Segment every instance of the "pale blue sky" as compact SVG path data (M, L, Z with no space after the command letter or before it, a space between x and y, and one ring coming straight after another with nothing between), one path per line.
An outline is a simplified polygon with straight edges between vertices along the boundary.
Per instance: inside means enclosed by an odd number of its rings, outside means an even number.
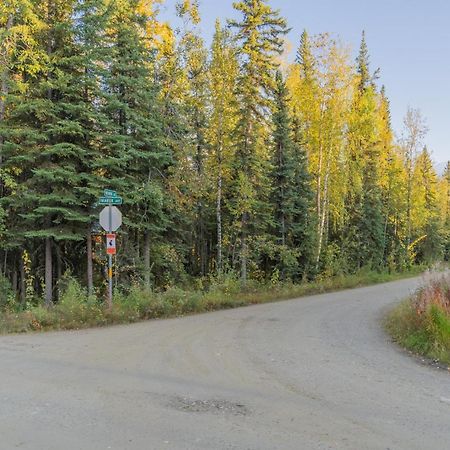
M450 134L450 0L444 0L280 0L271 0L270 4L275 8L280 9L292 29L289 39L296 47L301 33L305 27L311 34L330 32L338 36L346 43L350 44L356 53L361 37L361 31L365 29L371 57L372 69L381 68L381 83L386 85L387 93L391 101L393 123L396 133L401 133L402 121L408 105L420 109L426 118L429 129L426 142L432 152L436 162L450 161L450 143L448 138ZM232 0L200 0L202 20L201 28L206 40L210 40L216 18L226 19L233 16ZM166 0L166 4L163 8L163 17L173 22L175 0Z

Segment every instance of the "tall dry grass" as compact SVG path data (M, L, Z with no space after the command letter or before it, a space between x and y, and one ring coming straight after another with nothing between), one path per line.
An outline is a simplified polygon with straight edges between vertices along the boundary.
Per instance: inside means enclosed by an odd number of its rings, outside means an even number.
M399 344L417 353L450 365L450 272L445 274L438 276L431 274L426 277L426 282L423 287L417 290L415 294L390 312L387 318L386 327L388 331Z

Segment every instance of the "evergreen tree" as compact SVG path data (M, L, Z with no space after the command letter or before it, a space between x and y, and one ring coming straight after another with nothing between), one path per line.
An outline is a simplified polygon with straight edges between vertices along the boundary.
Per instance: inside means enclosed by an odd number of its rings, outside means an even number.
M84 144L83 123L88 121L83 94L78 81L82 76L84 68L80 63L80 49L75 42L74 15L74 5L71 1L59 2L49 1L37 9L48 26L41 32L37 31L36 39L46 52L45 68L36 76L29 79L26 94L27 100L22 107L14 109L8 119L5 147L6 163L9 168L20 166L21 170L17 177L18 189L7 198L7 203L22 219L15 232L24 238L43 241L45 252L45 300L48 305L53 299L54 254L57 258L56 274L61 275L63 269L62 254L67 243L85 239L85 226L89 220L86 213L86 199L80 192L86 184L85 169L90 153Z
M350 170L352 174L348 191L350 195L347 202L349 224L348 228L349 234L344 238L350 246L348 255L349 261L356 262L356 268L366 264L378 269L381 265L384 253L384 233L381 198L379 165L380 161L380 145L378 135L378 114L377 95L373 81L374 77L370 77L369 58L364 32L357 61L358 87L355 93L349 124L349 130Z
M248 236L262 231L267 221L266 217L268 188L267 179L267 166L268 156L265 147L264 111L269 107L274 85L274 71L276 67L274 56L281 53L283 44L283 36L288 32L285 20L279 16L278 11L272 10L265 0L246 0L234 3L234 8L242 13L242 21L230 21L230 25L237 30L236 38L240 45L239 54L241 67L237 87L237 93L240 105L239 118L235 132L235 155L233 180L234 184L232 206L235 219L235 228L239 235L241 279L245 282L247 278L248 244Z
M402 268L406 257L403 246L405 218L404 214L405 210L405 200L406 178L402 159L394 142L390 111L390 104L386 94L385 87L383 86L380 93L378 112L378 120L379 146L380 150L379 161L379 166L380 188L382 203L382 210L384 225L383 239L384 243L384 260L390 269Z
M416 244L412 245L410 249L412 255L415 255L419 261L430 262L439 259L442 255L442 239L441 230L439 222L440 217L439 213L438 192L438 179L429 153L426 146L418 156L415 167L414 173L413 192L414 204L412 205L411 218L415 232L414 237Z
M360 245L359 252L361 260L361 264L368 265L375 269L379 269L383 263L384 245L384 235L381 198L377 175L377 162L376 158L372 156L366 165L366 169L363 178L364 188L362 204L362 215L359 226L360 240Z
M359 53L356 61L357 63L357 71L359 78L358 88L361 93L368 88L370 84L371 79L369 65L369 54L365 35L365 31L363 31L360 46Z
M311 81L315 78L315 69L316 62L312 51L311 46L310 38L308 33L305 29L301 35L299 48L297 52L296 62L300 65L301 73L302 80Z
M271 184L272 188L271 202L274 213L274 232L277 239L277 243L281 246L279 266L283 278L288 277L297 277L301 274L304 275L311 262L311 229L310 208L312 193L310 189L306 155L303 148L295 143L291 134L291 123L288 107L288 93L286 85L280 72L277 72L276 77L275 104L273 118L273 138L274 150L272 160Z
M105 185L113 188L125 196L124 212L127 217L129 233L122 245L129 247L129 252L123 255L121 264L129 268L130 277L136 269L138 277L143 273L146 284L150 284L150 251L151 241L159 238L167 225L163 187L166 171L171 162L171 156L166 147L158 99L158 87L154 82L153 73L155 57L152 47L152 37L147 34L146 27L150 11L140 7L139 1L117 0L109 18L107 26L107 43L110 50L108 65L104 78L104 105L102 109L107 119L107 129L101 141L102 154L94 163L95 170L102 173ZM139 271L139 266L132 262L137 259L143 261L143 270ZM143 252L139 251L143 243Z
M367 44L366 39L365 31L363 31L360 46L359 53L356 61L357 65L357 72L359 79L358 86L358 90L361 92L365 91L369 86L375 87L375 82L379 76L379 68L372 74L370 72L370 58Z
M293 143L290 134L290 123L287 102L287 89L280 72L276 72L275 104L273 118L274 134L273 132L274 149L272 165L273 166L272 175L272 200L274 211L274 221L277 239L279 244L283 246L287 246L287 237L290 233L290 227L292 220L292 211L293 199L292 185L294 171L293 156Z
M84 148L88 157L83 168L84 183L77 187L78 193L83 199L88 217L86 233L86 277L88 292L92 295L94 287L93 238L92 233L93 226L98 219L98 211L89 205L94 205L100 194L103 183L103 174L97 171L94 162L102 158L102 148L100 143L103 135L107 128L107 118L98 105L102 103L105 71L109 61L109 49L106 43L106 28L109 12L107 4L102 0L78 0L75 6L74 39L77 47L77 63L81 69L79 75L72 80L75 90L82 96L78 100L83 111L83 116L79 118L82 131L78 137L79 145ZM84 268L84 263L79 265Z

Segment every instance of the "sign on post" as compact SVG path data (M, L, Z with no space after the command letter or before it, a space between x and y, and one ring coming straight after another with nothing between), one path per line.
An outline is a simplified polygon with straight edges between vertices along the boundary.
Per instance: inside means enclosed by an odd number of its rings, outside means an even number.
M109 189L104 189L103 197L118 197L117 192L113 190Z
M112 258L116 253L116 236L114 232L122 225L122 214L118 208L112 205L122 204L122 198L116 194L117 192L109 189L105 189L102 198L101 196L97 204L104 205L108 205L100 211L99 222L102 228L107 232L106 239L106 250L108 257L108 306L112 307L113 288L112 277L113 268L112 267Z
M98 204L103 205L110 205L108 204L115 205L121 205L123 202L122 198L118 196L114 197L108 197L104 196L106 197L100 197L98 203Z
M116 235L113 233L106 235L106 244L107 254L110 255L115 255L116 253Z
M114 232L118 230L122 224L122 214L118 208L114 206L110 206L102 209L100 213L99 220L100 224L105 231L110 232Z

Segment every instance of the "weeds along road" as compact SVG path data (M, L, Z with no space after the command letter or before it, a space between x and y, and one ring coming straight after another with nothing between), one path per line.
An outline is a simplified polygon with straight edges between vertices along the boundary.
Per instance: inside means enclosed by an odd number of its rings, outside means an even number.
M421 280L416 279L300 299L176 319L85 331L0 337L0 449L84 450L89 449L255 449L358 449L450 449L450 375L444 371L422 366L392 345L382 330L379 321L385 309L408 294Z

